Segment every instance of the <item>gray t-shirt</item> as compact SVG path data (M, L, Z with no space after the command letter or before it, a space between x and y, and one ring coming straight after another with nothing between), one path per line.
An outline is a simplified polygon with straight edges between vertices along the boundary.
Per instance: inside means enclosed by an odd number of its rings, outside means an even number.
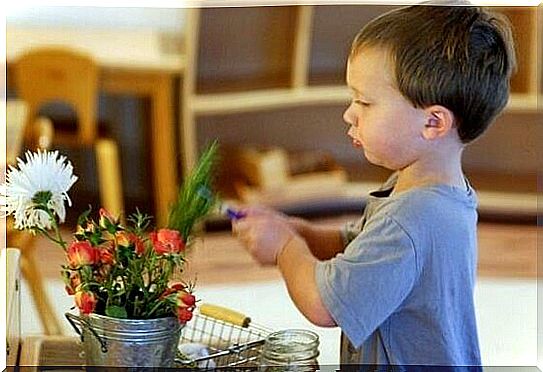
M355 225L346 226L344 233L346 249L331 260L317 262L316 271L317 285L324 304L342 331L341 365L404 365L477 366L481 364L474 305L474 286L476 278L477 248L476 226L477 218L475 193L466 180L466 188L438 185L416 188L390 196L395 181L394 175L380 190L370 194L362 219Z

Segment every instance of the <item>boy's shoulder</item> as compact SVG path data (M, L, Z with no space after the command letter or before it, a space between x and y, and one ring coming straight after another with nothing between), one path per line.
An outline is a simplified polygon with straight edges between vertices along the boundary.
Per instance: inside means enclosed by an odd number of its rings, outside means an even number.
M384 214L401 224L435 223L443 219L447 220L467 217L471 218L476 211L477 201L475 191L468 185L466 189L445 185L433 185L431 186L419 187L411 189L389 197L382 201L378 201L374 213L378 215Z

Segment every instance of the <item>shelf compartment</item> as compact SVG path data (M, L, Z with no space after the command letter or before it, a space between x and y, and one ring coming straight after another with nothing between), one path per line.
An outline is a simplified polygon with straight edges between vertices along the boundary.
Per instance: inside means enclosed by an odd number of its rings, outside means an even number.
M372 19L390 10L397 8L397 6L371 5L319 5L314 7L313 11L311 49L309 64L308 85L339 85L345 83L345 71L347 58L353 39L362 27Z
M269 110L240 112L211 115L198 115L195 125L198 131L197 140L197 150L200 154L210 138L217 139L222 146L242 146L269 147L280 146L294 152L317 149L329 154L341 165L345 160L356 159L363 162L362 156L353 147L346 133L347 127L342 118L345 104L330 104L283 107Z
M246 7L202 8L200 12L197 58L198 70L196 78L196 93L217 92L232 92L246 90L264 89L290 86L296 24L298 9L294 6L279 6L277 7Z
M513 30L513 35L515 42L515 47L517 62L517 71L513 76L511 82L511 93L521 93L536 94L538 89L537 84L537 54L538 50L537 23L537 7L493 7L489 10L503 14L510 20Z

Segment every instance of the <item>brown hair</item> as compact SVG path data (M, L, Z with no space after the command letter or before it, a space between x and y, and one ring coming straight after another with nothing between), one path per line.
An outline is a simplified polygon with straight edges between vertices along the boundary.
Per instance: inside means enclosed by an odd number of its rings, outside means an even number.
M512 73L516 68L513 39L509 22L506 17L472 6L443 6L415 5L394 10L384 14L368 23L358 34L352 44L350 59L363 47L384 47L392 58L396 84L401 94L416 107L421 108L436 104L442 105L452 111L455 117L459 137L463 143L468 143L482 134L506 105L509 97L509 81Z

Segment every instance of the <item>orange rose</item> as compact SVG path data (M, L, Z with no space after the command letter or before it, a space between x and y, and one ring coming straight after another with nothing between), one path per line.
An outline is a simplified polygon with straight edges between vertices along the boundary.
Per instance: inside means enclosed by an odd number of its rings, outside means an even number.
M154 250L158 255L169 254L173 254L181 252L185 247L183 240L179 231L166 229L161 229L157 232L150 233L150 238L152 242Z
M107 249L100 249L99 251L100 257L100 261L102 264L109 265L113 265L115 262L115 256Z
M69 247L66 253L69 264L72 268L75 268L86 265L92 265L100 261L100 256L99 251L95 248L87 241L73 241Z
M96 306L97 300L95 296L92 292L79 291L75 293L75 300L76 306L80 309L81 313L87 315L93 312Z
M143 242L136 234L123 231L120 231L115 234L116 240L118 245L125 247L129 247L132 245L134 246L134 250L137 255L141 255L144 253L145 249Z

